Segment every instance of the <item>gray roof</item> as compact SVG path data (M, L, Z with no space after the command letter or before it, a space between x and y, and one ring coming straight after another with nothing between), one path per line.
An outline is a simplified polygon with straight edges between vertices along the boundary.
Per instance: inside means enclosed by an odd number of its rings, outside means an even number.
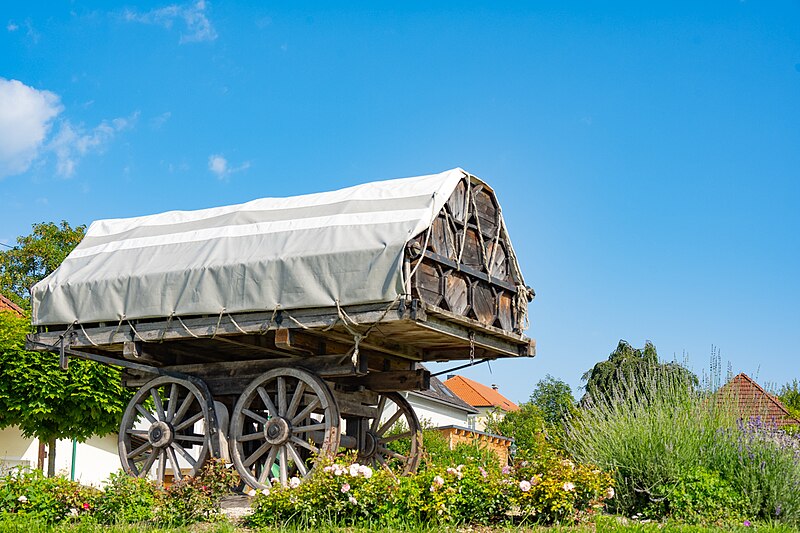
M444 383L435 376L431 376L430 381L430 386L428 390L420 391L412 391L412 393L437 400L451 405L472 414L477 414L479 411L454 394ZM423 364L418 364L416 368L425 368Z

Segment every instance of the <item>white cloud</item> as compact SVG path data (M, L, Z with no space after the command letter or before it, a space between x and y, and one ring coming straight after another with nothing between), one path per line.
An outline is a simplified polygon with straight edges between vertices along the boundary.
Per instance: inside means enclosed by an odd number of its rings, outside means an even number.
M171 112L165 112L158 116L151 119L150 124L153 129L160 129L171 117Z
M13 21L9 21L9 22L6 27L8 32L13 32L19 29L19 26L15 23Z
M83 125L74 125L67 120L63 121L58 132L49 144L48 148L56 154L56 173L63 177L72 177L81 158L91 152L102 152L107 144L113 139L118 132L128 129L134 126L138 118L139 113L137 112L126 118L117 118L110 120L105 120L95 127L87 130Z
M186 4L173 4L143 13L138 13L131 10L125 10L124 17L127 21L159 25L169 29L178 23L183 25L179 42L181 44L192 42L211 41L217 39L217 33L206 15L207 7L205 0L198 0L197 2Z
M235 167L230 167L226 158L218 154L214 154L209 157L208 166L209 169L218 179L222 180L227 179L230 175L247 169L251 166L249 161L246 161L240 165Z
M62 112L63 108L57 95L49 91L32 88L19 81L0 78L0 178L25 172L39 155L54 118Z

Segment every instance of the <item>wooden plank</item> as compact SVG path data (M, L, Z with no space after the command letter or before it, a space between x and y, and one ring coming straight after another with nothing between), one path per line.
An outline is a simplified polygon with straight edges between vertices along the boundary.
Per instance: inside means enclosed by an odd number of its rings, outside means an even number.
M91 340L80 330L75 332L75 340L71 346L105 346L124 343L125 341L138 340L146 342L157 342L195 338L217 337L228 335L241 335L243 331L248 334L263 334L266 328L275 326L272 312L255 312L232 314L239 327L233 324L230 317L226 314L220 321L218 316L195 317L183 319L184 327L176 320L163 319L158 321L135 323L136 334L129 325L85 328ZM294 329L313 328L326 328L340 319L336 309L327 307L295 310L276 313L275 317L281 327ZM410 318L410 309L407 305L401 314L396 303L393 310L383 315L388 303L381 303L348 307L346 312L358 324L370 324L377 321L388 322ZM33 341L48 344L54 344L65 329L36 333L29 336ZM293 317L297 322L289 319L287 315Z
M482 331L491 329L502 331L490 326L483 326L479 322L463 317L459 317L461 324L452 320L446 320L434 315L430 309L426 321L417 321L418 326L435 331L469 342L472 337L475 347L481 347L507 357L516 357L527 354L528 348L528 340L521 337L518 341L512 343L492 335L488 335ZM450 314L443 310L435 310L437 314ZM470 327L469 322L474 322L475 326ZM468 350L465 358L469 358ZM468 325L462 325L465 321Z
M454 261L448 258L432 252L427 249L424 253L425 258L440 262L440 263L453 269L457 269L471 276L498 286L515 293L517 292L517 288L514 284L499 278L493 277L490 278L486 273L481 270L462 264L460 265Z
M417 370L384 372L375 372L354 379L345 379L340 381L356 383L376 392L387 392L417 390L427 390L430 386L430 371L423 369L415 369Z

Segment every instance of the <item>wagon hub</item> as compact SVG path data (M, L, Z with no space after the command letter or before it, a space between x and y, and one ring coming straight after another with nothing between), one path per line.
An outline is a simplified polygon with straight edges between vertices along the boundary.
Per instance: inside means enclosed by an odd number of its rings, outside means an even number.
M152 424L148 431L148 440L155 448L162 448L170 445L173 439L174 432L170 424L162 421L155 422L157 423Z
M361 455L366 458L372 458L376 453L378 449L379 443L379 437L375 433L371 431L367 431L363 450L361 451Z
M287 419L280 417L274 417L265 424L264 431L265 437L268 442L273 445L279 445L283 444L289 440L292 433L291 423Z

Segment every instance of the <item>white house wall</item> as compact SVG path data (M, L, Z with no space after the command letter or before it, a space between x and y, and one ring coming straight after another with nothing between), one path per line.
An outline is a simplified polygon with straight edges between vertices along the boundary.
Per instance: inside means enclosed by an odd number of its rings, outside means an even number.
M408 393L406 398L412 406L418 418L423 426L429 426L436 427L454 425L468 427L469 421L467 412L454 406L447 405L442 402L430 399L425 396Z
M77 443L75 462L75 479L85 485L99 486L108 478L111 473L118 471L121 467L117 451L117 436L115 434L102 437L93 437L82 443ZM38 461L38 439L25 439L18 427L11 427L0 430L0 471L19 465L35 468ZM71 473L73 444L71 440L58 440L56 444L56 472L70 478Z

